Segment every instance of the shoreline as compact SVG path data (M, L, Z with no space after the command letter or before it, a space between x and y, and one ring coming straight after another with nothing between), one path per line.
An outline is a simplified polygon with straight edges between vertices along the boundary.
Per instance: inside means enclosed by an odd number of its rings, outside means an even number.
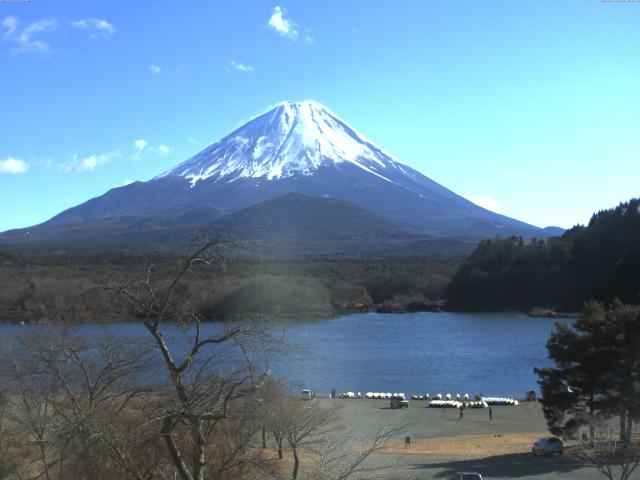
M263 322L279 324L313 323L329 321L354 315L364 314L397 315L431 313L477 315L512 315L525 317L533 319L539 318L546 319L577 319L579 312L557 312L550 310L544 314L527 311L502 310L482 311L451 309L413 309L395 310L372 308L371 309L337 310L334 315L319 315L297 316L293 314L281 315L277 318L269 318L266 314ZM111 321L56 322L48 321L33 321L27 322L13 318L0 316L0 325L33 326L64 326L87 325L105 325L123 323L133 324L142 322L141 318L130 318ZM232 323L237 320L243 319L223 318L204 319L202 323ZM176 324L181 323L174 320L166 320L166 324Z

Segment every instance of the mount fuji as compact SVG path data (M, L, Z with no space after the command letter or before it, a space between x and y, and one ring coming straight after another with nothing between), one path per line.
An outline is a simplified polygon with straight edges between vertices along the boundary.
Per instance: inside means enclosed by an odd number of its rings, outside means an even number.
M265 226L278 224L281 231L283 218L290 222L304 217L306 236L314 232L312 219L326 223L328 218L346 216L350 221L332 222L333 237L379 235L414 238L419 235L442 238L454 237L472 239L513 235L542 238L559 233L560 229L542 229L484 209L440 185L397 159L360 134L325 106L311 101L283 103L255 118L212 145L173 168L149 180L117 188L61 213L44 223L30 228L10 231L0 235L0 244L67 245L94 245L102 247L124 247L180 243L183 239L178 232L188 227L205 226L226 230L232 225L245 225L239 236L258 236L250 227L259 211L262 222L259 235L265 236ZM287 215L286 210L296 205L296 215ZM348 225L358 225L358 231L349 230ZM300 201L302 197L311 197L314 201ZM272 201L282 196L287 201ZM254 206L265 203L261 209Z

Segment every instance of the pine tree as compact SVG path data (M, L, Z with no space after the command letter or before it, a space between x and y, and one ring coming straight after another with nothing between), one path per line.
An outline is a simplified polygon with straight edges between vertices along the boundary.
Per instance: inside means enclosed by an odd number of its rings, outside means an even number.
M600 419L618 417L620 421L620 442L627 442L634 423L640 419L640 307L624 305L616 300L607 311L601 303L588 302L575 324L558 323L547 344L549 356L555 363L554 367L536 369L541 387L543 409L550 431L556 435L571 436L583 426L589 426L590 440L594 439L595 427Z

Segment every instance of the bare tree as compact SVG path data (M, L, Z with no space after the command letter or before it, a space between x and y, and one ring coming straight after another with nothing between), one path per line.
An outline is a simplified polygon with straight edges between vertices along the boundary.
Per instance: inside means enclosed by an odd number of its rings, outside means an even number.
M31 333L18 339L18 347L3 358L3 380L8 392L8 418L15 431L27 436L28 446L22 450L27 453L35 451L37 460L25 462L30 475L36 478L104 478L107 474L138 480L154 478L150 473L156 473L152 445L142 434L139 414L132 415L131 404L140 401L145 392L141 375L146 370L144 350L131 348L109 336L87 338L69 334L65 331L48 330ZM134 445L143 443L145 452L136 456Z
M31 471L35 468L35 464L39 463L40 475L47 480L51 479L51 471L60 460L59 456L53 449L53 444L49 442L53 435L55 425L58 419L48 400L51 396L51 390L39 390L35 388L26 388L26 384L21 384L19 390L15 392L15 404L10 407L8 419L24 433L28 436L28 440L37 452L37 460L31 464Z
M316 480L341 480L351 478L389 478L389 469L369 463L371 456L383 449L388 441L406 429L406 425L383 425L371 435L356 439L351 432L346 430L340 419L342 408L334 406L326 407L320 400L304 400L293 395L284 383L274 379L264 384L257 393L257 405L264 427L272 432L279 460L283 459L284 442L288 445L293 457L292 479L299 478L304 466L305 478Z
M284 456L283 451L284 439L283 426L284 420L287 416L286 405L282 400L286 397L285 387L282 383L275 379L271 378L263 383L256 393L256 400L255 407L260 417L261 445L263 449L267 449L267 431L270 432L276 445L278 459L282 460Z
M6 427L6 421L5 421L9 400L6 394L0 393L0 478L4 478L15 471L16 465L10 460L8 452L9 450L9 443L7 439L9 436Z
M176 291L180 283L198 264L211 265L223 265L222 244L215 242L209 242L181 263L166 285L156 281L150 266L145 280L129 285L111 285L106 290L114 294L114 299L124 297L130 301L161 356L172 392L160 419L160 432L178 474L182 480L201 480L212 477L208 474L209 463L214 456L211 451L211 437L221 435L229 427L225 425L232 421L231 408L234 402L252 394L263 379L263 375L256 372L251 351L260 341L271 339L267 329L262 329L250 324L235 324L223 330L208 334L203 333L201 316L188 303L176 300ZM189 343L184 354L180 347L167 340L165 324L169 320L179 322L183 329L183 339ZM238 362L231 368L226 369L220 352L229 346L236 347L242 354L242 362ZM219 477L225 469L218 461L211 471Z
M596 470L609 480L629 480L640 464L640 432L636 426L635 431L630 430L627 441L620 441L614 433L607 431L606 422L601 422L597 425L590 430L595 432L593 440L585 441L573 449L572 455L582 464Z
M406 425L396 425L388 424L380 427L372 436L361 441L354 441L351 435L347 432L336 430L329 433L313 450L314 471L311 477L315 480L343 480L351 478L365 478L369 480L389 478L389 469L394 467L381 467L377 465L370 465L368 461L372 455L384 448L388 441L397 436L400 432L405 430Z
M286 414L281 419L280 429L293 455L293 461L292 480L297 480L301 461L300 454L302 449L311 449L313 445L319 442L336 427L336 409L323 407L316 401L307 401L292 397L282 398L283 408L280 410Z
M293 459L291 478L297 480L305 460L304 471L316 479L371 478L376 468L364 464L398 430L387 426L366 442L351 442L337 421L337 409L324 407L321 402L302 400L291 395L269 375L269 357L274 348L284 348L280 338L274 338L269 327L248 321L207 326L199 313L178 293L181 280L199 266L223 265L219 243L210 243L179 264L172 275L156 275L152 265L143 279L127 284L112 284L99 290L113 302L127 301L148 335L143 340L131 341L121 336L84 337L72 329L34 333L22 338L20 345L0 363L0 372L7 390L6 402L0 404L0 455L3 451L7 424L18 456L25 458L17 470L0 456L0 468L15 470L14 478L39 480L122 478L128 480L153 480L256 479L274 475L272 468L283 463L269 460L256 446L260 434L263 448L267 446L266 431L272 431L281 460L285 443L291 451Z

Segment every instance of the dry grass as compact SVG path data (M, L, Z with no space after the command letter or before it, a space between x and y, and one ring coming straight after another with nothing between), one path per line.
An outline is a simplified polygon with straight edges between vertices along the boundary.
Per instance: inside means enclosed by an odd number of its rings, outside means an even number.
M283 450L283 459L278 459L277 449L273 448L262 449L258 448L254 448L250 449L252 455L271 466L272 473L281 476L290 476L293 468L293 456L290 449L285 446ZM300 472L301 474L313 467L314 463L317 459L317 455L312 452L304 450L299 450L298 454L300 459Z
M498 436L488 435L471 435L425 439L412 439L411 447L405 447L403 442L394 442L383 449L380 453L402 455L429 455L454 459L473 459L512 454L529 453L534 442L541 437L549 435L542 431L541 433L511 433Z

